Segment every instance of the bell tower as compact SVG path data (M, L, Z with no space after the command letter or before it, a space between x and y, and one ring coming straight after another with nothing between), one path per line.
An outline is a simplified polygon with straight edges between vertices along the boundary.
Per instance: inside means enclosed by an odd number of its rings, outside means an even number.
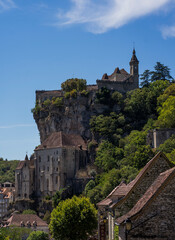
M133 54L129 64L130 64L130 75L132 75L134 79L134 83L135 83L137 89L139 86L139 62L136 56L136 52L134 48L133 50Z

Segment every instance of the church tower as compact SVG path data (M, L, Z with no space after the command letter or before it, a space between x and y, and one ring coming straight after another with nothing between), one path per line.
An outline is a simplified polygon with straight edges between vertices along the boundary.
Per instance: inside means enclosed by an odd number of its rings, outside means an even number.
M132 75L134 79L134 82L137 89L139 86L139 62L136 56L136 53L134 48L133 50L133 54L131 60L129 64L130 64L130 75Z

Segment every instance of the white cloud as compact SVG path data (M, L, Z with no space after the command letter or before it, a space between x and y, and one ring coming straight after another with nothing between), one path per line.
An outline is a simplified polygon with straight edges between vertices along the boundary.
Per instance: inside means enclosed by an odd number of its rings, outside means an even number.
M0 11L7 10L12 9L10 8L15 8L16 7L15 3L11 0L0 0Z
M163 38L165 39L169 37L175 37L175 25L171 26L164 26L161 30Z
M6 129L13 128L26 127L35 127L35 125L33 124L17 124L15 125L10 125L4 126L0 126L0 129Z
M123 25L133 20L146 15L152 13L165 7L169 3L174 2L174 0L71 0L73 5L69 11L63 13L61 12L58 13L57 17L59 20L58 25L82 24L86 24L89 31L95 33L103 33L113 28L117 29Z

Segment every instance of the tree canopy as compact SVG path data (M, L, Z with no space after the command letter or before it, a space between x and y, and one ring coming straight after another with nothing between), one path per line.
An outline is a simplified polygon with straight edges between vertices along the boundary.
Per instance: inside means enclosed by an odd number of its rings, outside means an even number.
M88 237L88 235L92 234L94 229L97 227L97 213L95 207L90 203L89 199L88 199L84 197L77 197L75 195L72 199L68 199L64 201L61 201L56 208L52 211L51 215L51 219L49 227L52 237L56 240L86 240Z
M49 240L49 236L48 233L41 231L33 231L33 233L32 231L27 239L28 240Z

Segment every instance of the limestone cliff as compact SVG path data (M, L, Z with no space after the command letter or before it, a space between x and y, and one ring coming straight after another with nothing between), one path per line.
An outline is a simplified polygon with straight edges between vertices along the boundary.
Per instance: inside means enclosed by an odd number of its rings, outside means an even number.
M79 94L76 98L71 98L65 99L67 98L62 97L62 102L61 106L56 106L52 104L46 107L40 107L38 112L34 112L34 118L36 122L40 135L41 143L48 137L50 133L57 131L64 131L65 133L80 134L85 140L91 139L91 135L89 123L91 116L100 114L109 109L108 105L99 104L95 103L96 91L92 90L93 91L89 91L88 96L83 96ZM42 106L40 95L39 97L37 92L37 100ZM51 90L49 94L51 100Z

